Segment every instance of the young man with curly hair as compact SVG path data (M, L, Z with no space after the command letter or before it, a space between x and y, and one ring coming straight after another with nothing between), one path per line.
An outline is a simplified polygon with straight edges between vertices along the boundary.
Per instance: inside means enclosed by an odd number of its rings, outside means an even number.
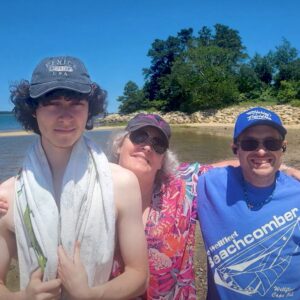
M17 176L9 179L0 185L0 197L6 199L9 205L8 213L0 219L0 299L128 299L142 294L146 287L148 274L146 246L141 214L141 197L137 179L131 172L108 162L102 150L83 134L86 129L92 129L92 117L104 111L106 94L96 83L92 82L84 64L75 57L65 56L44 58L33 71L31 82L23 81L11 88L11 99L14 104L14 113L25 129L35 132L38 137L28 152ZM20 270L20 291L14 293L9 291L5 285L5 279L12 257L17 257ZM118 240L125 265L125 273L114 279L109 281L116 238Z

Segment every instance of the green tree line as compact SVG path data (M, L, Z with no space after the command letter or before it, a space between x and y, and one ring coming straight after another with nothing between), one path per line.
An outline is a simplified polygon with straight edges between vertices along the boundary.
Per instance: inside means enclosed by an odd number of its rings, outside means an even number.
M172 111L181 111L191 113L200 110L212 108L221 108L231 105L246 102L272 102L278 104L291 103L295 105L300 105L300 60L297 49L292 46L284 37L281 44L264 56L257 53L251 58L247 53L238 31L221 24L215 24L212 30L204 25L195 36L192 29L183 29L174 36L170 36L165 40L157 39L153 42L147 55L151 58L150 67L143 70L144 78L144 85L140 88L134 81L129 81L125 84L123 95L117 99L120 103L119 109L120 113L129 113L141 110L153 111L157 110L165 112Z

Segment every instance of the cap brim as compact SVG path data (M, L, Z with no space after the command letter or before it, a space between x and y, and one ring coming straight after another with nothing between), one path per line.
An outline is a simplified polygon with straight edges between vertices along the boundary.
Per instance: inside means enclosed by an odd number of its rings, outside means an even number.
M90 84L86 84L68 81L52 81L54 82L50 82L37 84L30 85L30 97L33 98L37 98L51 91L58 89L65 89L70 90L81 93L86 94L91 92L91 86Z
M145 127L153 127L159 130L162 134L162 135L164 138L168 147L169 147L169 139L165 132L158 126L157 126L150 124L142 124L144 125L138 124L140 125L132 126L129 131L132 132Z

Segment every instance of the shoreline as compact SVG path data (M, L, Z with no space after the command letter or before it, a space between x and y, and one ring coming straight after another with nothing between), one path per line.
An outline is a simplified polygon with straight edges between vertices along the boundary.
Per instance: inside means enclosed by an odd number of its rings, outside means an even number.
M231 135L234 127L234 124L230 123L231 124L225 123L189 123L187 124L170 124L171 128L178 128L182 129L187 128L198 128L202 130L210 130L205 132L208 134L213 134L225 132L226 132L228 129ZM3 137L7 137L28 136L33 135L36 133L26 131L24 130L19 130L15 131L0 131L0 138ZM89 132L97 131L101 131L113 129L123 128L126 126L122 125L104 125L102 126L98 126ZM299 130L300 130L300 124L296 124L292 125L284 125L285 127L288 131L292 129Z
M240 113L254 106L242 106L237 105L219 109L211 109L195 112L191 114L187 114L182 112L176 111L166 113L156 112L155 113L161 116L169 123L172 128L199 128L203 133L212 134L232 134L235 122L237 117ZM268 105L264 107L272 111L273 111L279 115L285 127L289 130L300 130L300 107L293 107L287 104L288 105ZM116 113L107 115L103 118L94 118L94 127L93 131L110 130L110 129L125 128L127 122L137 113L133 113L125 115ZM22 130L15 130L0 131L0 137L20 136L29 135L33 135L33 133Z

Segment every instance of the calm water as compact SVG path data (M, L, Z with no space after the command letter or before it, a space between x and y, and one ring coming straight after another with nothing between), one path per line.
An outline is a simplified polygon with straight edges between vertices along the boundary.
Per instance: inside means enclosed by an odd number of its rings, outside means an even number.
M13 131L22 129L22 126L18 123L13 114L9 113L5 114L0 114L0 132L3 131Z
M172 134L171 149L173 149L177 154L180 161L198 161L202 163L208 163L221 160L227 158L232 158L233 156L230 148L231 140L230 134L231 130L227 133L217 136L219 135L208 134L207 130L203 130L196 128L172 128ZM0 137L0 182L9 177L15 175L22 162L23 158L28 147L36 138L35 134L30 136L4 137ZM300 153L299 148L300 134L299 130L290 130L288 138L290 138L288 145L285 162L300 168ZM106 151L106 147L111 135L115 133L118 129L106 130L88 132L88 135L92 138Z

